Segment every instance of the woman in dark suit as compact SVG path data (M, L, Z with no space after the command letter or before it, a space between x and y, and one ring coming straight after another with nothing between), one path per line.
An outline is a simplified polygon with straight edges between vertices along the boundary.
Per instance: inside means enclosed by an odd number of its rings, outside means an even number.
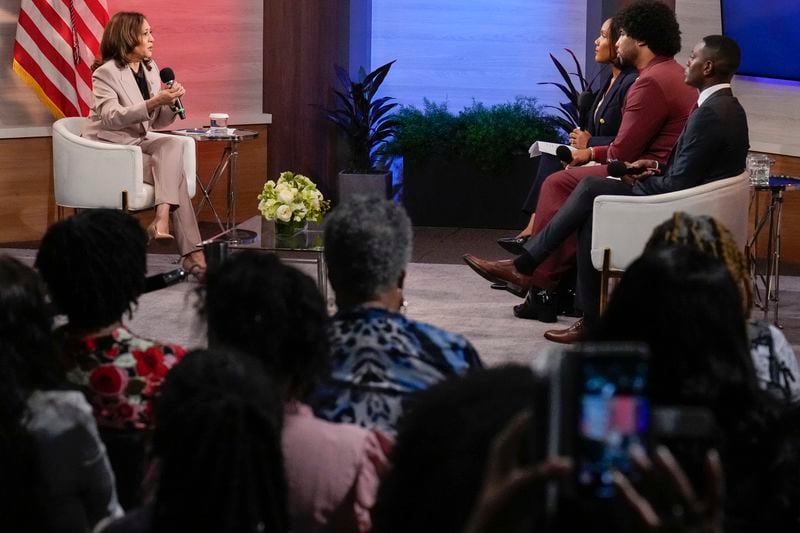
M175 103L186 91L179 82L162 89L158 69L152 58L154 38L149 24L141 13L119 12L111 18L104 31L100 47L100 57L93 66L93 104L87 125L82 133L83 137L114 143L140 146L142 150L145 182L155 185L156 216L146 230L150 238L158 240L176 240L184 269L198 277L204 274L206 267L203 254L196 248L201 239L183 171L181 144L177 138L148 138L147 131L166 127L174 121L177 113ZM168 224L171 213L175 236L171 235Z
M610 71L601 88L595 95L585 131L577 127L569 134L570 144L576 148L584 148L609 145L616 135L620 125L624 100L628 90L638 76L638 70L633 67L621 67L616 54L615 43L618 38L618 29L610 18L602 24L599 37L595 40L595 61L602 65L610 65ZM523 212L530 215L529 224L516 238L499 239L499 244L509 251L516 254L522 253L521 245L532 232L536 206L542 183L546 177L555 172L563 169L563 165L555 155L543 154L540 158L538 170L530 191L522 207Z

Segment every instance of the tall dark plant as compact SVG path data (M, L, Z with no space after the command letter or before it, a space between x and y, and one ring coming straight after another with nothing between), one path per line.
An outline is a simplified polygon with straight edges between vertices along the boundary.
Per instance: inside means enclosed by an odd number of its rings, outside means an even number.
M380 149L396 131L396 120L388 113L398 105L392 97L374 98L378 90L395 61L391 61L367 74L363 68L359 68L358 81L353 81L346 70L335 64L336 73L343 90L335 90L338 105L336 109L323 109L326 118L338 127L346 136L350 151L350 160L347 172L358 173L377 173L376 163L380 155Z
M538 85L553 85L559 88L567 98L567 102L560 103L558 107L554 106L543 106L549 108L556 109L560 115L553 117L559 127L568 133L579 126L580 122L578 101L580 93L587 90L589 84L585 78L582 69L578 60L574 53L569 49L564 48L572 58L575 65L576 72L570 73L553 54L549 54L552 61L563 79L563 83L555 82L539 82ZM578 85L576 86L572 79L573 75L577 79Z

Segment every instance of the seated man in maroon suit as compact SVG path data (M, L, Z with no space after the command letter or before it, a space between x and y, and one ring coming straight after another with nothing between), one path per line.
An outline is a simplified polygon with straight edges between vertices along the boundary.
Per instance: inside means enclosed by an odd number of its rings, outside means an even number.
M539 233L555 215L581 180L588 176L607 175L606 163L611 160L632 161L646 159L665 164L697 98L697 90L684 84L684 69L672 58L680 49L680 30L673 10L657 0L641 0L622 10L613 18L620 29L620 37L616 44L618 56L623 65L635 66L639 71L639 77L630 88L626 97L619 131L614 141L608 146L598 146L575 151L572 167L551 175L544 181L537 204L533 235ZM575 234L571 236L537 268L529 279L530 285L522 286L512 283L505 285L510 292L522 296L530 289L526 303L515 308L515 315L555 323L557 310L553 293L564 274L574 267L577 247ZM580 166L594 160L602 165Z

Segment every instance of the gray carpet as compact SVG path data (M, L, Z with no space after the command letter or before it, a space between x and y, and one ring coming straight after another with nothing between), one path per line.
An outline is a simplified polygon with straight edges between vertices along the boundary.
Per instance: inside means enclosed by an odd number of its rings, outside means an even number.
M508 362L529 363L539 353L553 344L542 337L544 331L555 325L514 318L510 308L521 300L505 292L490 289L489 284L477 276L465 265L453 264L413 263L409 266L405 295L408 302L408 316L465 335L475 346L488 366ZM196 315L194 291L198 285L193 282L186 282L152 293L143 295L129 325L138 334L160 340L175 342L190 348L205 346L205 332ZM800 354L800 277L782 277L780 315L786 336L793 345L796 352ZM149 273L163 272L175 268L175 255L148 254ZM31 265L35 256L35 250L6 249L0 251L11 254ZM568 326L574 319L560 319L558 326ZM312 274L308 266L302 264L301 268Z

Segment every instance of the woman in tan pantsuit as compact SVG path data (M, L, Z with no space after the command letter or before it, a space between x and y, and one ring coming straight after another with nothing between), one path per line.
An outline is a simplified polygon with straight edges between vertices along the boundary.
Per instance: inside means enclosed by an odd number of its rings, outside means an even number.
M100 57L93 66L93 91L94 101L87 125L82 133L84 137L120 144L138 145L142 150L145 182L153 184L155 189L155 217L146 230L150 238L158 240L176 240L184 269L198 277L204 276L206 267L203 255L197 246L201 239L183 171L181 144L176 138L147 138L147 132L151 129L164 128L173 122L177 114L174 106L178 98L185 94L185 90L179 82L162 89L158 68L152 59L153 37L149 23L141 13L119 12L111 18L104 31L100 47ZM172 217L174 238L169 229L170 213Z

